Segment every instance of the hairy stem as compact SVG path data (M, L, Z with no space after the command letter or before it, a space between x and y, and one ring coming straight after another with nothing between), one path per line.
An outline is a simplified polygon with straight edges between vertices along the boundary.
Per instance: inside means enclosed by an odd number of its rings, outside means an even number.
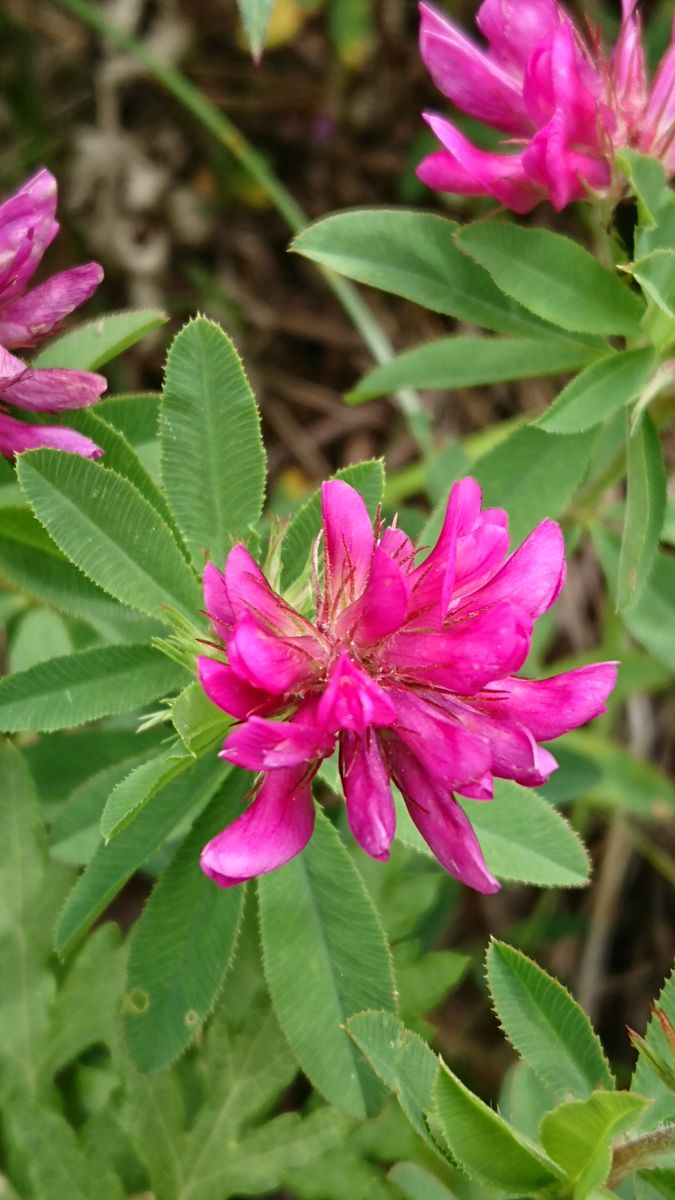
M658 1129L622 1143L614 1148L611 1172L606 1185L610 1190L628 1175L640 1170L657 1167L662 1155L675 1149L675 1125L669 1124Z

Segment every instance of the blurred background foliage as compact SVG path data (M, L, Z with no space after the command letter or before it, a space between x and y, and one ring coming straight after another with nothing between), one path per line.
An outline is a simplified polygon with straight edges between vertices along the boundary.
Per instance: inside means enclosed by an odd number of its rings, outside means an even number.
M559 378L422 394L433 428L433 453L425 463L393 397L351 407L342 398L373 363L362 339L311 263L288 253L289 225L251 171L132 56L92 29L59 0L3 0L0 17L0 192L8 192L39 164L48 165L60 181L63 235L50 253L51 271L90 257L102 261L107 277L87 313L134 306L167 308L170 327L150 336L111 366L111 392L157 392L169 335L195 310L215 318L236 340L260 402L270 463L272 508L281 515L295 510L320 479L350 462L383 455L387 469L386 507L415 535L477 444L485 449L507 422L543 409L560 389ZM622 1080L635 1059L624 1026L644 1029L648 1007L672 962L675 866L675 789L672 784L673 648L667 637L675 596L654 602L652 628L665 621L660 645L630 634L615 613L582 517L570 524L573 556L566 593L536 639L531 671L545 672L605 656L625 663L609 712L587 732L568 736L556 751L563 769L541 793L564 808L589 845L596 870L590 890L562 893L512 887L492 898L462 890L406 851L397 849L391 873L358 857L358 866L379 903L396 951L404 1019L437 1046L461 1076L487 1098L497 1097L513 1059L488 1008L481 968L483 948L492 932L526 951L570 986L594 1020ZM235 0L91 0L90 9L186 78L233 123L262 161L311 219L349 206L403 204L445 210L462 220L487 211L486 203L434 196L417 184L413 167L429 146L419 111L442 106L417 56L415 3L406 0L275 0L261 64L253 65ZM128 1103L139 1077L127 1077L104 1005L100 1025L85 1046L76 1039L53 1068L62 1075L65 1114L83 1134L75 1156L89 1153L105 1128L110 1162L124 1161L129 1192L148 1186L139 1144L147 1135L130 1124ZM260 1186L299 1196L377 1196L385 1165L422 1153L391 1110L349 1133L336 1158L327 1128L318 1163L282 1159ZM87 733L47 736L26 749L43 816L70 867L85 860L58 823L67 801L109 765L86 755ZM0 594L5 625L4 665L18 670L80 641L52 611ZM213 1044L243 1037L240 1014L230 1013L212 1024L203 1055L193 1051L162 1083L178 1139L184 1129L173 1088L194 1121L211 1084L203 1082ZM363 288L368 304L397 352L453 330L476 332L405 301ZM64 976L39 947L33 969L82 997L78 971L119 975L122 948L110 928L93 936L81 963ZM249 1139L260 1116L308 1108L307 1091L267 1030L279 1059L278 1080L242 1117ZM108 915L128 929L149 891L152 870L132 879ZM642 4L651 56L658 57L669 36L672 0ZM594 238L588 211L578 206L558 216L542 205L531 221ZM155 452L152 403L128 434L150 466ZM619 5L591 0L575 7L613 34ZM264 1023L255 965L244 958L242 991ZM452 15L470 27L477 4L446 3ZM17 1108L14 1142L27 1138L31 1112ZM113 721L105 727L111 739L133 740L129 729ZM665 532L667 556L675 543L672 500ZM675 457L673 433L663 442L670 471ZM59 907L63 881L55 883L52 911ZM620 486L608 502L621 505Z

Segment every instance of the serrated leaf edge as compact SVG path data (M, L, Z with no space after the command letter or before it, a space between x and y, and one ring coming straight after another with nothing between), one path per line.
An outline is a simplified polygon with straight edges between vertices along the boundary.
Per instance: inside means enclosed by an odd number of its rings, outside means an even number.
M47 527L38 515L29 499L19 477L19 483L32 513L67 560L86 578L123 607L158 620L165 620L164 616L138 605L122 600L99 582L88 572L82 569L75 561L55 540ZM96 469L105 472L132 489L136 497L160 523L161 527L169 536L172 542L176 545L175 538L167 524L129 479L111 468L96 463ZM21 460L25 459L31 465L31 455L46 453L63 456L68 452L57 450L47 450L42 448L25 452L17 457L18 476ZM190 563L186 564L199 588L199 579ZM177 545L178 552L183 556Z
M524 1062L538 1080L553 1097L554 1095L551 1085L539 1074L538 1070L525 1060L504 1027L498 1012L490 981L489 970L489 957L491 949L505 947L519 959L534 967L568 999L572 1002L588 1023L610 1080L614 1088L605 1090L616 1090L616 1082L599 1036L579 1003L569 990L557 979L517 948L491 935L487 946L483 968L483 973L489 996L491 1009L501 1031L518 1056L520 1061Z
M343 853L356 875L364 897L371 910L377 926L382 936L389 968L393 1009L390 1015L398 1019L398 990L392 951L379 913L369 892L344 843L335 829L337 840ZM275 1000L269 985L268 964L262 927L262 914L259 893L256 887L256 914L263 973L272 1010L291 1052L304 1075L304 1070L286 1033L285 1025L277 1008ZM334 1101L315 1083L311 1081L313 1089L334 1108L338 1108ZM337 1027L347 1034L346 1023L340 1022ZM358 1048L371 1071L371 1065ZM386 1012L388 1010L373 1010ZM347 1112L348 1116L354 1115Z
M256 418L258 444L262 452L263 462L263 487L258 515L254 524L259 523L263 513L267 495L268 473L268 458L262 435L262 424L260 408L243 359L233 339L222 327L219 323L197 311L181 328L173 337L167 349L164 363L162 385L159 395L158 432L160 451L160 479L164 481L166 469L164 442L162 434L164 403L171 372L171 354L182 335L193 326L208 327L217 331L227 342L236 358L244 380L252 400ZM188 541L187 535L181 526L177 516L173 513L176 524L187 547ZM167 503L171 506L167 496Z

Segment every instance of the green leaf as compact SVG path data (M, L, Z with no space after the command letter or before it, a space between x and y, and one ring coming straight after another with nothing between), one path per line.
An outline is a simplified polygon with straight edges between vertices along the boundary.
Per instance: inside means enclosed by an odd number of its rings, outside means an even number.
M675 302L673 237L675 232L675 202L671 189L664 184L662 166L644 161L639 168L643 183L649 173L649 182L638 199L639 220L634 235L634 262L623 268L637 279L650 304L644 330L658 346L672 343L674 332Z
M656 1053L647 1041L633 1030L628 1029L628 1034L632 1047L639 1052L645 1062L659 1077L671 1094L675 1094L675 1063L670 1063Z
M55 657L69 654L73 649L72 641L66 625L58 615L49 609L41 608L32 608L21 616L12 637L9 652L9 664L11 673L20 672Z
M137 448L156 441L159 421L160 396L153 392L108 395L96 403L96 414L123 435L130 444Z
M579 887L587 882L590 868L588 858L582 843L564 818L534 791L507 780L495 780L495 799L489 803L461 798L460 802L477 835L489 869L502 879L534 884L545 887ZM403 803L397 797L397 836L403 843L434 857L414 826Z
M433 388L459 388L489 384L497 382L564 373L584 365L590 357L589 349L570 343L520 338L492 338L457 335L419 346L370 371L346 397L349 402L357 403L406 387Z
M52 341L33 358L31 366L42 368L65 368L83 371L95 371L110 360L116 357L168 320L167 314L160 310L149 309L108 314L88 322Z
M566 1099L570 1094L586 1100L595 1089L613 1089L614 1082L600 1042L583 1010L564 987L520 951L500 941L491 941L486 960L487 980L494 1009L509 1041L542 1082L548 1086L557 1098Z
M100 726L83 730L46 734L25 747L24 753L39 794L42 809L51 819L75 789L97 772L109 766L117 765L138 755L147 757L155 752L162 739L162 731L156 727L139 732L129 728L104 728Z
M652 571L636 604L623 613L626 626L634 638L670 669L675 671L675 559L667 553L658 553ZM610 588L613 599L617 599L617 583L620 554L620 539L610 530L596 526L593 530L593 540Z
M638 201L640 223L643 228L654 226L659 209L672 197L667 184L664 167L660 161L641 154L631 148L623 147L615 160L631 184Z
M434 1097L441 1128L451 1154L458 1165L470 1175L486 1185L500 1187L512 1194L531 1193L558 1186L561 1179L559 1169L528 1139L510 1126L486 1104L471 1092L442 1062L434 1087Z
M562 1169L572 1184L572 1200L583 1200L597 1187L605 1183L612 1167L612 1141L633 1125L647 1102L626 1092L608 1092L597 1091L586 1100L566 1103L543 1116L540 1128L541 1144L550 1156Z
M662 534L662 539L672 546L675 546L675 496L668 496L666 503L666 509Z
M174 1200L179 1195L183 1180L183 1164L186 1140L185 1126L186 1122L185 1105L181 1087L175 1072L165 1072L160 1075L148 1076L136 1071L129 1071L125 1080L128 1103L125 1125L131 1143L148 1174L153 1200ZM100 1151L100 1137L94 1143Z
M311 556L314 541L322 528L321 507L321 490L317 489L290 522L283 541L282 550L283 565L282 586L287 587L294 582L305 568ZM354 487L362 496L370 513L373 517L381 501L384 484L384 472L381 460L372 460L341 469L332 478L342 480Z
M166 525L131 483L99 464L75 455L52 450L37 450L21 456L17 466L19 481L36 515L62 550L88 578L125 604L162 619L164 606L169 604L194 618L200 605L197 582Z
M405 298L432 310L484 328L527 337L557 333L507 296L495 284L484 269L458 250L454 238L458 223L433 214L397 209L361 209L324 218L305 229L292 242L291 249L348 277Z
M433 1104L433 1087L439 1068L438 1058L418 1035L407 1030L401 1022L389 1012L359 1012L345 1023L348 1033L387 1088L397 1097L402 1110L419 1136L432 1148L437 1149L428 1129L425 1115Z
M261 439L259 413L242 364L233 343L217 325L201 317L190 321L177 335L168 353L160 418L160 434L163 486L196 566L202 567L206 556L221 564L235 540L260 519L265 487L265 456Z
M400 1006L404 1018L408 1016L413 1020L439 1006L449 992L457 988L471 964L471 957L452 951L428 951L419 942L406 939L394 947L394 959Z
M65 803L51 825L49 835L50 851L53 857L63 862L81 866L90 860L101 841L100 823L102 810L114 787L126 777L132 769L145 761L154 748L151 743L142 753L126 757L95 772L86 778L70 792Z
M377 1200L401 1200L400 1190L393 1190L385 1176L381 1162L375 1162L355 1147L355 1138L348 1138L346 1143L311 1163L284 1173L285 1195L312 1200L319 1197L324 1200ZM361 0L346 0L350 4ZM16 1200L15 1196L6 1200Z
M34 1195L52 1200L126 1200L126 1190L104 1162L87 1159L78 1144L75 1133L63 1116L23 1096L15 1101L8 1112L8 1128L10 1141L25 1170L34 1190Z
M150 474L125 436L112 425L101 417L97 408L96 413L90 409L79 410L69 415L68 424L96 442L105 451L104 466L129 480L155 510L179 540L180 536L176 529L171 510L163 493Z
M234 968L226 1002L219 1005L209 1026L199 1063L205 1100L195 1117L181 1163L182 1185L165 1200L213 1200L217 1196L254 1190L252 1184L258 1173L282 1168L275 1127L267 1124L260 1129L261 1137L252 1143L240 1133L259 1115L270 1111L297 1074L297 1067L270 1008L267 996L259 990L260 979L255 968L250 979L252 962L246 963L246 951L253 949L252 939L244 939L240 956ZM332 1109L328 1122L333 1128L333 1138L323 1122L329 1111L321 1108L322 1119L313 1129L317 1136L316 1153L344 1138L346 1121ZM261 1163L235 1186L227 1173L230 1164L240 1171L239 1146L245 1156L256 1146ZM264 1136L271 1133L269 1146L265 1145ZM297 1126L291 1125L286 1131L292 1135ZM311 1132L312 1125L302 1127L303 1132ZM292 1163L287 1160L282 1169L288 1169ZM260 1191L273 1187L271 1182ZM290 1148L289 1160L295 1153Z
M222 889L202 873L199 864L200 850L239 812L249 782L244 772L232 771L225 785L193 828L156 885L139 921L135 924L130 945L124 1020L126 1038L133 1060L142 1072L160 1070L177 1057L197 1034L216 1001L232 959L241 916L244 891L242 887Z
M118 926L110 922L92 932L75 958L55 998L51 1014L51 1025L46 1057L45 1069L51 1077L65 1068L90 1047L101 1042L111 1045L116 1043L119 1014L119 1001L124 985L126 951Z
M665 513L666 493L666 478L659 434L649 414L644 411L628 441L626 514L618 569L617 604L620 611L625 612L635 607L644 591L656 558Z
M232 724L232 718L216 706L209 700L199 682L194 681L183 690L171 706L171 714L174 726L187 750L195 756L200 756L222 741Z
M80 573L65 557L28 508L0 508L0 571L5 579L20 591L56 607L67 614L83 619L112 640L126 640L124 630L130 640L137 640L149 625L145 618L125 608Z
M650 253L637 259L630 269L631 273L638 282L648 299L652 300L667 317L675 318L675 252L669 248L657 248Z
M187 1155L187 1177L198 1176L202 1164L207 1165L210 1145L232 1143L243 1128L261 1114L269 1111L282 1093L290 1086L299 1070L276 1019L267 996L256 989L250 994L242 977L241 958L235 964L228 986L226 998L218 1005L207 1030L201 1066L206 1099L194 1123ZM242 1013L240 1005L243 991L245 995Z
M538 316L565 330L594 334L631 335L638 332L645 307L625 282L599 262L577 242L549 230L528 228L505 221L480 221L461 228L455 236L458 246L489 272L499 288Z
M546 1087L522 1059L517 1059L508 1069L502 1083L499 1094L498 1109L504 1119L532 1139L537 1141L540 1122L543 1114L551 1109L553 1098L550 1089Z
M640 1171L635 1181L637 1200L651 1200L655 1196L664 1197L668 1200L675 1200L675 1168L671 1167L644 1171Z
M25 671L0 680L0 729L6 732L59 730L108 716L135 709L169 693L184 680L184 670L150 646L141 644L100 647L49 660Z
M530 883L545 887L580 887L589 881L590 863L585 849L577 835L564 818L534 791L509 780L495 780L495 800L489 803L461 798L460 802L477 835L490 870L503 879Z
M558 517L565 509L585 473L594 445L595 435L592 431L569 436L563 447L558 437L534 428L519 428L472 464L471 472L483 489L485 506L501 506L507 508L512 542L519 543L543 517Z
M587 367L560 392L553 403L537 420L536 425L550 433L573 434L592 428L623 407L631 403L640 395L656 365L656 354L651 348L614 353ZM560 448L564 457L565 447Z
M638 758L612 738L605 738L590 730L572 732L565 737L565 744L583 754L585 758L597 767L600 776L583 789L583 799L593 807L617 809L632 813L644 820L662 820L675 812L675 787L671 779L653 763Z
M204 758L161 790L158 802L150 805L114 841L99 847L69 896L58 923L55 936L55 949L62 954L66 953L87 930L132 875L165 840L179 822L192 810L207 802L222 782L224 768L218 759Z
M381 1089L341 1026L357 1011L373 1007L395 1010L394 985L390 955L375 909L346 850L328 819L318 810L315 831L306 850L283 868L259 880L261 930L266 977L279 1022L302 1068L316 1088L334 1104L355 1117L363 1117L381 1105ZM299 959L304 963L302 972L297 969Z
M132 821L163 787L179 774L193 764L195 758L182 754L173 747L155 758L132 768L131 772L115 785L107 800L101 816L100 825L101 834L107 842L117 835Z
M9 743L0 745L0 768L3 784L0 806L3 834L0 844L0 1004L0 1093L39 1093L44 1080L44 1052L48 1042L48 1028L55 987L53 978L45 969L48 952L49 911L54 901L59 902L64 871L48 880L45 838L33 782L22 754Z
M198 1177L179 1193L179 1200L213 1200L217 1196L238 1196L248 1193L279 1193L286 1171L313 1161L345 1138L346 1130L344 1118L324 1106L302 1119L298 1113L288 1112L274 1118L233 1145L215 1143L210 1148L210 1162L204 1163Z
M399 1162L389 1171L389 1178L403 1194L411 1200L455 1200L456 1193L452 1193L445 1185L423 1168L412 1162Z
M675 1096L652 1067L647 1057L640 1052L631 1084L631 1092L653 1101L640 1124L640 1131L655 1129L664 1123L675 1121ZM663 1028L656 1014L652 1014L648 1022L644 1037L651 1050L669 1064L674 1064L674 1056ZM670 1024L675 1026L675 969L666 980L662 989L654 1003L654 1007L663 1011Z
M258 61L262 55L267 27L275 4L275 0L237 0L239 10L244 26L253 58Z

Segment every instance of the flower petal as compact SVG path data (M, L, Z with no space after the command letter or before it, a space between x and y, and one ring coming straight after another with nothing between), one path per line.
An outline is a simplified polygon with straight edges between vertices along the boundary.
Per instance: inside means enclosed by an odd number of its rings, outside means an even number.
M494 786L492 772L487 772L476 783L468 785L463 785L455 790L462 796L479 800L488 801L494 799Z
M531 680L519 678L506 678L492 684L472 703L488 714L524 725L537 741L553 739L583 724L604 712L606 699L616 683L617 665L614 661L585 666L544 680Z
M542 198L542 193L529 176L525 167L524 152L508 153L493 153L475 147L450 121L431 113L424 113L423 117L465 176L473 177L476 187L469 194L481 194L492 195L505 206L520 214L528 213ZM464 187L461 191L467 193L468 189Z
M407 575L413 568L416 550L411 540L399 527L391 525L384 530L379 544L381 549L400 566Z
M218 707L236 719L242 720L253 714L268 711L279 705L277 699L270 696L268 692L252 686L235 673L229 665L204 656L198 656L197 661L199 680L208 698Z
M518 78L487 55L444 16L426 3L421 3L420 49L422 58L435 84L459 109L481 121L512 134L525 135L530 128Z
M253 716L229 733L221 752L221 757L237 766L257 771L293 766L323 758L331 754L334 748L334 739L316 726L298 721L272 721Z
M250 615L271 632L283 636L292 637L300 635L315 637L314 627L275 592L242 542L230 551L225 565L224 578L228 596L235 616Z
M550 120L556 110L565 111L571 139L583 146L597 148L597 123L598 105L602 90L602 81L598 71L581 48L580 40L570 19L565 16L550 34L539 43L528 61L523 84L523 93L526 105L536 126L540 127Z
M22 185L20 189L0 206L0 303L5 303L22 292L39 265L45 251L58 232L59 226L55 219L57 192L56 180L47 169L41 169Z
M230 664L239 677L253 686L274 695L282 695L311 680L320 664L313 653L315 644L309 639L290 639L277 637L264 631L253 617L246 614L240 617L228 642L228 655Z
M579 149L571 130L568 115L562 108L557 108L548 123L536 134L523 154L524 167L529 177L548 192L552 205L556 211L561 211L571 202L587 198L589 191L603 191L611 183L611 169L607 156L591 147L588 152Z
M466 730L483 738L490 750L490 770L496 777L511 779L525 786L538 786L544 784L557 765L553 756L538 746L526 725L491 713L488 703L474 708L474 699L466 703L457 697L447 696L436 697L437 704L448 712ZM474 794L461 787L456 788L464 795Z
M229 598L224 574L219 571L212 562L206 564L203 574L203 590L205 609L207 615L221 638L225 641L235 622L235 613Z
M334 480L323 483L321 492L324 538L325 575L323 613L324 620L331 620L336 612L345 608L361 595L368 579L375 542L371 520L363 500L357 491L342 481Z
M477 14L476 22L489 44L491 54L507 67L514 68L520 72L524 70L530 56L539 42L552 32L561 19L561 10L555 0L484 0Z
M479 485L472 478L468 477L454 484L449 496L442 528L436 543L424 561L411 572L409 577L412 589L408 624L424 615L426 621L433 622L443 620L454 588L458 538L469 534L480 516L481 492Z
M488 741L467 729L435 704L433 693L424 696L402 689L395 689L390 693L396 707L397 719L392 733L411 750L430 776L449 789L463 790L463 786L472 784L481 779L491 766L491 753Z
M657 138L664 138L667 143L667 149L672 154L673 148L672 133L675 117L675 17L673 17L671 40L661 59L653 79L648 103L644 113L643 126L646 130L654 130ZM663 152L661 147L655 147L653 152Z
M501 679L522 666L528 653L532 626L531 618L519 608L509 603L501 603L485 611L446 623L441 632L400 631L382 653L382 661L418 683L429 683L465 695L473 694L490 682Z
M107 380L99 374L65 369L32 369L0 346L0 395L16 406L35 412L54 412L83 407L96 402L107 387Z
M380 726L392 725L396 718L396 709L387 693L377 684L375 680L350 659L346 653L342 651L330 671L326 688L318 704L317 721L324 730L332 732L345 729L362 734L369 725Z
M250 807L226 829L210 841L202 852L200 863L202 870L220 886L229 887L277 869L303 850L311 836L314 824L314 807L307 769L305 765L272 771L265 776L262 786Z
M6 346L31 346L52 332L65 317L89 299L103 278L103 270L97 263L90 263L53 276L45 282L0 308L0 342Z
M548 610L556 601L564 584L565 574L565 550L564 541L559 524L546 518L532 532L521 545L507 560L501 569L485 584L461 602L478 608L506 601L515 604L534 618Z
M480 514L473 529L464 536L458 538L455 577L453 592L454 597L475 589L483 580L497 569L508 549L509 537L506 513L500 509L490 509Z
M87 437L67 427L56 425L29 425L0 412L0 454L10 458L19 453L29 450L43 448L57 449L78 454L86 458L95 459L103 455L103 450Z
M467 817L452 796L447 794L426 772L414 755L400 743L387 747L394 779L405 800L410 816L437 859L446 870L461 882L483 894L499 891L500 884L488 870L476 836Z
M355 839L370 856L379 860L388 860L390 847L395 831L395 810L391 792L389 771L381 752L377 736L371 728L360 734L344 731L340 734L340 772L345 795L349 826Z
M339 637L352 636L357 646L364 647L383 640L403 625L407 616L410 588L407 577L402 569L380 546L376 546L373 553L371 568L364 592L338 619L336 630Z
M639 128L644 116L644 110L647 97L647 75L640 16L635 13L636 0L622 0L622 19L619 33L611 59L610 66L617 104L627 116L629 122Z
M611 180L610 156L613 136L617 128L616 101L611 97L612 108L603 103L603 80L600 72L586 54L570 20L565 17L550 36L542 41L530 58L524 81L524 97L534 120L541 127L522 157L526 172L548 190L554 207L559 211L572 201L584 197L589 189L600 190L608 186Z
M475 176L459 163L452 153L445 150L438 150L427 156L416 167L416 176L422 183L436 191L455 193L459 195L482 196L491 194L484 184L480 183Z

